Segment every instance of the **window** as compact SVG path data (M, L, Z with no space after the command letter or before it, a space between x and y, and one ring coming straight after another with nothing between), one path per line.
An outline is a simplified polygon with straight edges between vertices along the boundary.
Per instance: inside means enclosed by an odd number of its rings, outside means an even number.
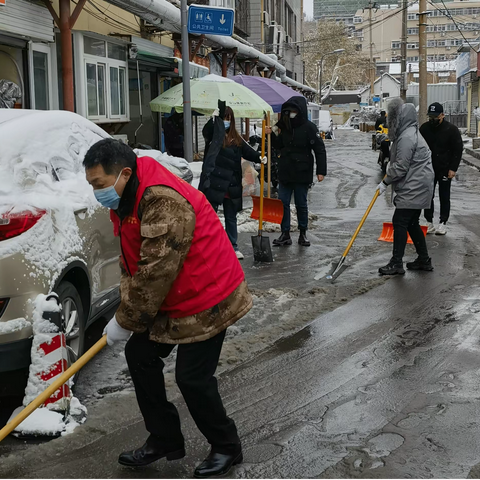
M416 16L418 15L414 13L409 13L407 16L407 20L415 20L419 17Z
M48 110L54 108L54 98L53 89L55 81L52 73L51 60L51 51L50 47L44 44L36 43L32 43L28 58L31 74L29 77L29 91L31 95L31 108L39 110Z
M418 49L418 43L407 43L407 49Z
M401 47L401 42L399 41L392 41L391 44L391 48L394 49L400 49Z
M79 107L79 112L94 121L128 121L128 109L127 60L127 49L124 44L114 43L107 40L87 36L83 36L83 59L84 67L84 78L79 80L79 85L84 86L80 95L80 102L84 107L84 114Z
M359 24L363 22L363 18L358 16L354 17L354 22L355 24Z
M418 35L419 33L419 28L408 28L407 30L407 34L410 35Z
M34 87L35 105L35 109L40 110L49 110L49 95L48 58L48 54L41 52L33 51L33 65Z

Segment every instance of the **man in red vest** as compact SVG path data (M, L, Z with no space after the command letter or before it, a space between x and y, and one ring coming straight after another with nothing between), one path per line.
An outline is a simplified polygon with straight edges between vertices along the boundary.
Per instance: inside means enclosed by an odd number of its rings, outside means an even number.
M211 453L193 472L197 479L223 475L243 460L240 440L233 420L227 416L218 389L215 374L227 327L235 323L252 308L252 300L240 264L219 219L203 194L148 157L137 157L129 147L112 139L104 139L92 146L84 158L87 180L92 186L97 200L110 211L115 233L120 236L121 252L120 307L105 329L109 346L120 340L128 340L125 351L139 406L150 434L144 445L138 449L121 453L119 464L134 467L145 466L161 458L173 460L185 457L184 440L176 407L167 400L163 373L164 361L177 344L176 381L196 425L211 445Z

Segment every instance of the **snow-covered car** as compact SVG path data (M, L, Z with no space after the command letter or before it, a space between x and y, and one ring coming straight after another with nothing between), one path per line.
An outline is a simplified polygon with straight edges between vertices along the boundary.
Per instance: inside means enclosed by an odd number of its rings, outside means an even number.
M74 361L83 350L86 328L96 320L113 312L119 301L119 241L114 236L108 210L96 203L92 189L86 181L82 161L89 147L109 135L95 124L76 114L62 111L45 111L0 109L0 374L7 376L30 365L33 302L39 294L57 293L63 308L63 326L66 336L69 360ZM156 151L140 152L149 155L186 180L190 182L193 176L185 159L176 159ZM3 380L0 384L0 392L6 384Z

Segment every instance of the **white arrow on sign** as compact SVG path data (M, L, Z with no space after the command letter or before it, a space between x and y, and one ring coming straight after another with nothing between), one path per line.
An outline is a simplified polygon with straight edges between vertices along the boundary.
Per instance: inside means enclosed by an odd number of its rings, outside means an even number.
M220 20L220 23L223 25L226 21L223 13L222 16Z

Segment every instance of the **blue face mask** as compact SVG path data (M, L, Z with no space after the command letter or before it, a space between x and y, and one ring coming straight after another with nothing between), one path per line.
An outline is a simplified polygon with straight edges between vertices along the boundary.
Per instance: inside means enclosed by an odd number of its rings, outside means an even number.
M110 209L115 210L118 208L121 198L116 191L115 187L122 173L121 171L113 185L105 188L99 189L94 189L94 194L98 202L103 206Z
M230 121L226 120L224 120L225 131L226 129L227 131L230 127Z

